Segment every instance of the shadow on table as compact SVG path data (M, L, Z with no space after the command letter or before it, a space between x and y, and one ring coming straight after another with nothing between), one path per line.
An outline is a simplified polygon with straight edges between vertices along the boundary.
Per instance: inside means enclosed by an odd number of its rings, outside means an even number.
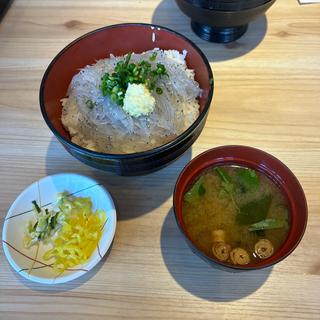
M55 284L51 285L32 282L26 279L14 272L13 273L20 282L26 287L34 291L37 291L45 293L53 293L69 291L77 288L81 286L91 279L102 267L105 263L112 249L114 242L114 240L107 252L100 261L94 268L87 272L82 276L76 279L66 283L60 284Z
M262 270L234 273L219 270L210 266L193 253L187 245L177 226L172 208L165 219L161 234L161 248L163 259L171 275L179 285L192 294L206 300L213 301L229 301L238 300L251 294L261 287L270 275L272 268L267 268Z
M236 58L246 54L258 46L265 36L267 29L267 20L264 14L249 24L247 32L240 38L236 41L226 44L220 44L208 42L201 39L192 31L189 18L181 12L174 0L162 0L154 12L152 19L152 23L155 24L170 28L184 35L197 44L211 62L215 62L228 60Z
M13 1L14 0L0 0L0 24L2 20L8 11Z
M60 143L53 137L47 150L46 161L46 173L49 175L62 172L68 172L77 173L89 176L93 178L103 185L111 194L114 200L117 210L117 214L118 220L125 220L134 218L150 212L160 206L172 195L177 177L182 169L192 157L191 147L176 161L159 171L143 176L129 177L119 176L115 174L98 170L81 163L66 152Z

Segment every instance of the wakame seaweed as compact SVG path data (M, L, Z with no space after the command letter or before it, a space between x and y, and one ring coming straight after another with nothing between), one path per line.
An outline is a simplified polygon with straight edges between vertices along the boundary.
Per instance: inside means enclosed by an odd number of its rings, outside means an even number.
M259 178L255 171L251 169L247 168L237 168L236 171L237 178L241 188L242 189L246 191L256 190L259 186Z
M240 206L240 211L237 215L236 218L236 222L241 225L250 224L256 223L266 218L267 214L269 210L272 198L271 195L266 195L261 198L260 199L249 202L242 206Z
M205 194L206 190L204 186L203 185L203 176L201 176L184 196L184 200L190 203L195 201L202 197Z

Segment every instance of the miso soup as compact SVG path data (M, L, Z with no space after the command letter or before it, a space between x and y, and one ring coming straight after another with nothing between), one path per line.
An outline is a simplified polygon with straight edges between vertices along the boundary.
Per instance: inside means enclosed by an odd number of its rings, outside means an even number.
M236 166L217 166L207 170L199 176L189 190L185 193L182 211L184 222L190 236L197 248L210 257L220 261L234 265L240 265L253 264L270 257L279 249L286 239L289 229L289 208L287 200L278 187L265 175L257 171L248 168Z

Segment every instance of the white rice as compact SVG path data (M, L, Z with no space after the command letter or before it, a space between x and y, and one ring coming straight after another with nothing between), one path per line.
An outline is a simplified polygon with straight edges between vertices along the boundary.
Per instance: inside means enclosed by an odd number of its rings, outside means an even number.
M106 72L112 73L117 62L125 58L112 56L107 59L98 60L96 64L86 66L77 74L73 77L67 93L68 97L62 100L62 123L69 132L73 142L85 148L101 152L118 154L140 152L162 145L172 140L187 129L195 121L199 114L199 104L197 100L201 93L199 85L194 79L194 71L187 68L185 59L187 51L180 53L175 50L166 50L154 49L141 54L132 54L130 62L145 60L149 61L155 69L157 62L165 65L169 77L161 77L156 84L163 89L162 95L152 92L156 102L155 110L147 116L141 116L137 118L133 118L107 96L103 97L99 87L102 75ZM150 61L149 57L153 52L157 52L156 61ZM91 110L85 103L90 100L96 105Z

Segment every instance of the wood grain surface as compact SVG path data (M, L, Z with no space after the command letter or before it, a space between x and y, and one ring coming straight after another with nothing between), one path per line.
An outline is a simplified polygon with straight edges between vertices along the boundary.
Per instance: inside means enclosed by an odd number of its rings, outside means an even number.
M188 18L181 13L173 0L15 0L0 23L0 213L1 225L11 203L26 186L43 176L60 172L79 172L98 179L110 190L117 204L119 221L111 254L89 274L69 284L53 286L35 284L25 280L15 273L6 260L1 247L0 251L0 319L195 319L320 319L320 110L320 5L299 5L296 0L278 0L265 15L250 24L248 32L237 42L226 45L208 43L197 38L191 30ZM213 103L205 129L190 151L170 166L154 174L135 178L120 177L92 169L71 157L51 134L40 114L38 99L39 84L45 69L51 60L64 46L77 37L96 28L122 22L151 22L177 30L199 45L211 62L215 79L215 91ZM242 144L260 148L279 158L296 174L305 191L309 208L309 219L306 233L300 245L286 260L271 268L247 273L233 274L213 269L191 252L186 245L175 223L172 210L172 194L176 178L183 167L194 156L210 148L227 144Z

